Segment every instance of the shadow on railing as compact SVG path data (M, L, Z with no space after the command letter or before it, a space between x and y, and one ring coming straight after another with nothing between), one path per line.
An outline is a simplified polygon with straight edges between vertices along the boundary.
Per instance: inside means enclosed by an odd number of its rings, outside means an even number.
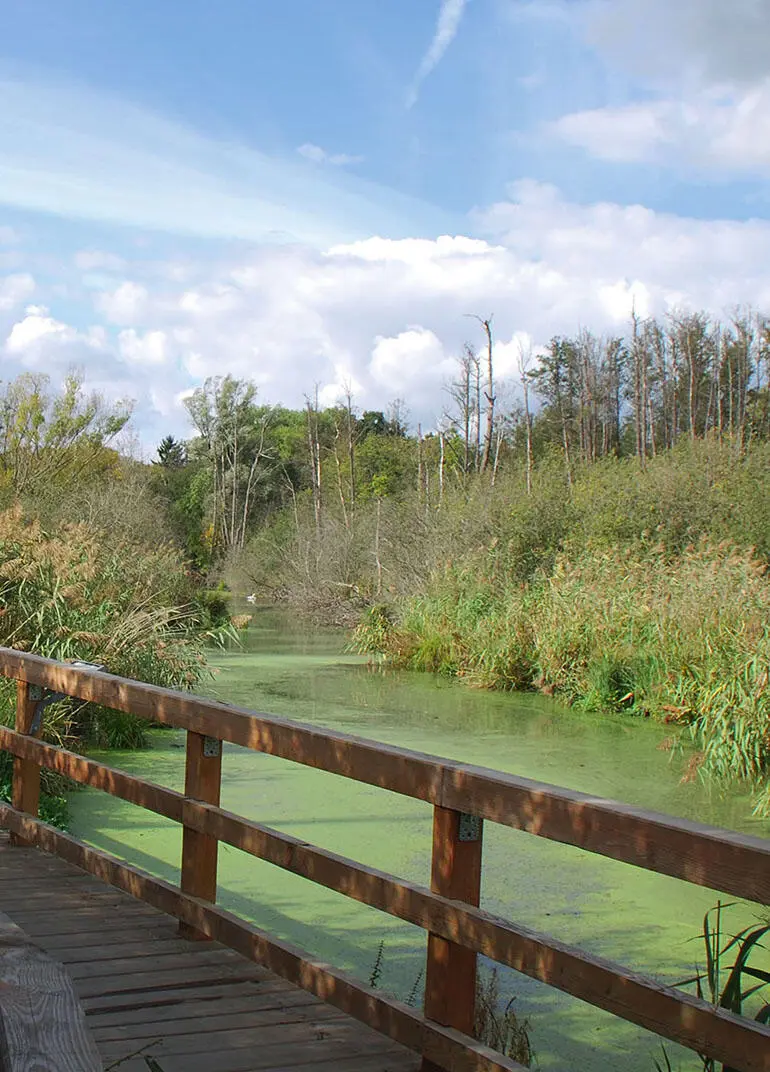
M16 730L0 727L0 748L15 755L12 806L0 804L0 822L19 843L38 845L177 918L183 935L214 938L423 1055L423 1070L514 1070L522 1067L471 1038L478 953L743 1072L770 1072L770 1029L550 937L479 910L483 820L488 820L763 904L770 904L770 842L485 769L386 745L0 647L0 674L18 681ZM423 888L219 808L223 740L429 802L434 808L431 889ZM217 847L220 841L425 929L428 936L424 1014L385 996L216 906ZM185 790L182 794L36 739L32 728L42 689L57 692L187 730ZM177 888L37 820L41 766L178 822L183 826L181 882Z

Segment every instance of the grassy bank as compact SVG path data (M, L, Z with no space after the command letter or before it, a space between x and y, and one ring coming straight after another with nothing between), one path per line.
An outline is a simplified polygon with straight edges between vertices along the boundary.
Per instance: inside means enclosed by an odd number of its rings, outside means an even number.
M758 806L767 812L770 802L764 781L770 768L770 582L767 575L770 491L764 449L741 459L720 444L700 444L657 460L643 473L633 461L609 463L586 470L560 498L542 477L530 496L510 495L507 511L491 514L486 539L432 565L419 589L372 605L355 634L358 649L383 654L401 666L455 675L478 687L543 690L593 710L626 710L672 723L672 747L683 738L696 744L686 777L701 773L750 780L758 786ZM483 525L476 510L471 526Z

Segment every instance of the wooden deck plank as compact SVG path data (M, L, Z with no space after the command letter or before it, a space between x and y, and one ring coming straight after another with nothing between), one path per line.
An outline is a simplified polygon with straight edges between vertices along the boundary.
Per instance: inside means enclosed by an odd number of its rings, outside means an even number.
M413 1054L311 995L215 942L191 943L176 936L176 921L68 864L32 848L9 848L7 839L0 834L0 907L69 975L104 1066L120 1059L120 1072L148 1072L144 1054L160 1059L164 1072L306 1072L317 1067L326 1072L416 1072L420 1062Z
M0 1069L4 1072L100 1072L102 1063L71 980L63 967L32 942L26 934L0 911Z
M201 1017L214 1017L247 1012L255 1016L270 1012L276 1008L316 1008L323 1005L318 999L304 992L296 993L296 988L278 990L262 986L260 990L259 1011L255 1012L253 987L245 988L241 994L233 993L231 987L227 993L206 996L131 1010L125 1009L115 1012L109 1008L89 1010L88 1015L94 1030L117 1028L147 1027L155 1023L166 1023Z
M341 1019L342 1014L323 1005L315 1006L299 1001L283 1003L254 1011L252 997L250 1006L234 1012L229 1002L226 1011L205 1015L191 1016L181 1009L181 1015L169 1015L164 1019L130 1024L102 1025L100 1020L89 1019L92 1036L100 1042L146 1039L157 1036L159 1024L163 1024L164 1037L193 1034L200 1031L201 1023L205 1022L207 1030L218 1032L239 1029L255 1029L259 1027L288 1023L331 1021Z

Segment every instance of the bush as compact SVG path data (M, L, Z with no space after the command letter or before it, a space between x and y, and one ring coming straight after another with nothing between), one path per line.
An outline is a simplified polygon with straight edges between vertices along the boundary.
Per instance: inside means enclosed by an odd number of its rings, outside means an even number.
M661 544L620 549L598 546L559 553L551 573L540 572L526 585L496 569L493 576L483 555L461 568L450 567L433 575L426 594L404 602L397 617L377 619L376 650L388 652L396 662L414 668L455 674L483 686L497 688L537 687L588 709L623 709L686 725L701 750L702 770L724 778L761 779L770 769L770 694L767 689L770 660L770 586L764 565L750 552L705 540L674 554ZM365 621L355 635L360 649L374 648L374 627Z
M107 536L85 524L62 524L47 533L36 520L27 523L19 506L0 515L0 644L61 660L78 659L103 665L116 674L172 688L194 687L205 672L205 660L196 632L198 625L191 599L194 589L177 552L167 544L152 548ZM92 742L111 747L137 747L144 743L147 722L130 715L107 711L96 706L63 702L46 709L45 733L53 739ZM11 718L12 698L7 686L4 690L6 719Z

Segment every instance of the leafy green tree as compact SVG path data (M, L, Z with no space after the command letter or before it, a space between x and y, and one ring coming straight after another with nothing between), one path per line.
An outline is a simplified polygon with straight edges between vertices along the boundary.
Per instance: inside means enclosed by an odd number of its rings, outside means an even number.
M210 541L213 548L228 552L244 546L248 530L263 488L276 478L277 451L269 436L274 417L272 408L256 406L256 386L249 381L238 380L229 376L209 378L184 402L200 437L193 447L208 466L212 482Z
M39 486L59 481L74 482L96 465L106 448L125 427L131 415L132 404L128 402L108 403L97 393L85 394L82 377L74 373L68 375L59 393L51 391L49 376L25 373L0 389L0 480L17 495L34 492Z

